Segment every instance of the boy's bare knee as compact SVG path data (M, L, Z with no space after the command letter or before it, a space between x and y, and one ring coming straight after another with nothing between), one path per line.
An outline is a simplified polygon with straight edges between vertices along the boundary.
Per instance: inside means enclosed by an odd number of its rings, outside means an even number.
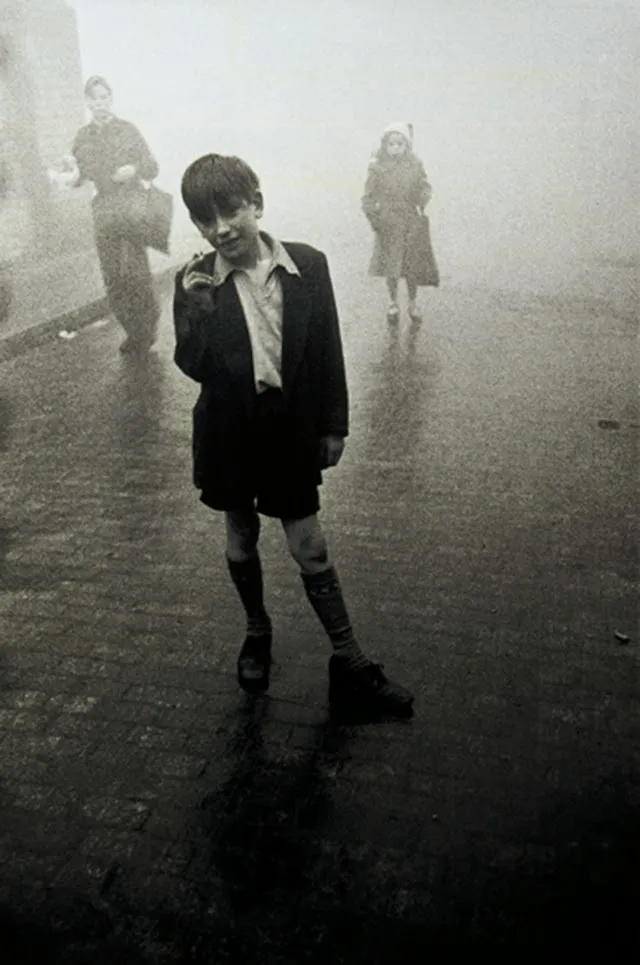
M329 557L327 543L317 518L315 516L300 520L283 521L290 552L304 573L316 573L325 570L329 564Z
M248 511L232 511L225 513L226 530L227 536L226 552L229 559L238 562L242 562L255 554L259 536L260 528L259 518L256 512Z

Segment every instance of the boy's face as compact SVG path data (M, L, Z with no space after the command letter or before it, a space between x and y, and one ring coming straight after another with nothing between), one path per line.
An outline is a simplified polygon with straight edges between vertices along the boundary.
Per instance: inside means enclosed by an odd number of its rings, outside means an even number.
M258 191L251 202L245 200L230 203L226 210L216 209L213 219L205 223L192 217L192 221L205 239L233 265L239 267L252 267L257 263L259 252L259 227L258 222L263 212L263 201L261 195Z
M403 155L406 151L408 147L406 139L402 134L393 132L389 135L386 144L387 154L392 157L397 157Z

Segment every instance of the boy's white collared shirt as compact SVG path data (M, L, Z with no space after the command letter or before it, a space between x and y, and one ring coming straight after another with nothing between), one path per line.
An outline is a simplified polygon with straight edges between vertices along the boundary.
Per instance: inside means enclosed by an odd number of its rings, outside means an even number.
M221 285L231 274L243 310L251 343L256 390L258 394L269 388L282 388L282 341L283 297L282 286L276 268L281 267L290 273L300 275L299 270L282 244L262 231L260 237L265 244L264 249L269 254L252 270L237 268L227 261L220 252L216 253L213 281L216 286Z

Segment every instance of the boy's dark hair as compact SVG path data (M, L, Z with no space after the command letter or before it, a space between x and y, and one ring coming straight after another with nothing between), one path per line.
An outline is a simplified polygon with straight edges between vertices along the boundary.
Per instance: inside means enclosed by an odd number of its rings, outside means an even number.
M236 156L225 156L217 154L207 154L194 161L186 170L182 178L181 189L182 198L192 217L204 224L214 219L216 211L227 211L235 209L244 202L251 203L260 189L258 177L248 164Z

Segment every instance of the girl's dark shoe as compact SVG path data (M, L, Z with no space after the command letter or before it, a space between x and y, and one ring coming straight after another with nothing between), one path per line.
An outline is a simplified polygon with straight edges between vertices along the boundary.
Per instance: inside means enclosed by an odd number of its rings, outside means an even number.
M266 691L269 686L269 677L271 662L271 634L259 636L247 636L241 649L237 662L237 672L239 685L248 693L257 693Z
M371 663L357 670L351 669L345 659L334 654L329 661L329 701L338 710L373 718L384 717L412 717L414 696L405 688L389 679L382 671L382 665Z

